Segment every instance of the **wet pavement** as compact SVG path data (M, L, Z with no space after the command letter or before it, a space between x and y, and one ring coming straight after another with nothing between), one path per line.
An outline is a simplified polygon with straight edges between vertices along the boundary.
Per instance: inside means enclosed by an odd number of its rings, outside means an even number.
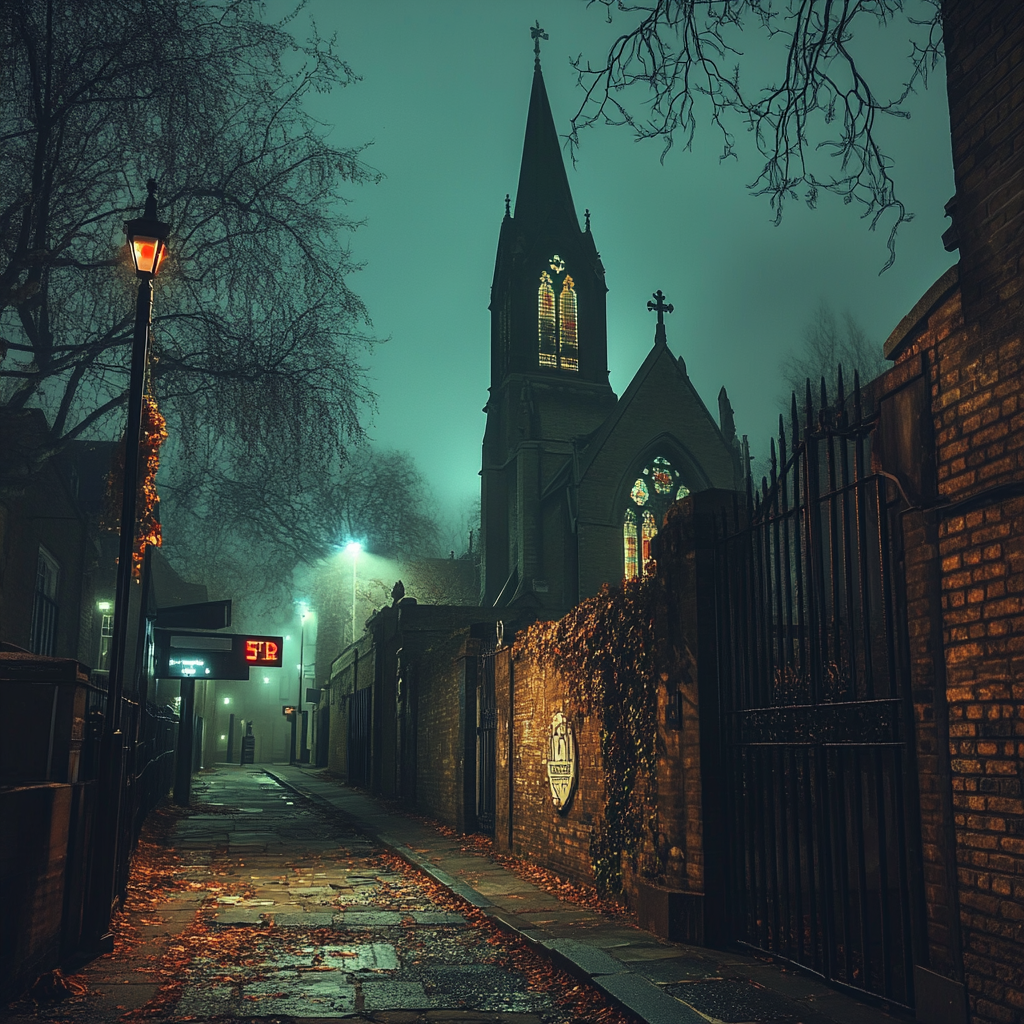
M749 956L666 942L636 927L628 917L562 901L487 855L487 846L386 806L317 772L288 766L220 767L196 776L191 810L165 808L152 815L140 846L124 911L117 917L115 952L94 961L68 980L66 998L57 1000L41 992L0 1012L12 1024L207 1020L298 1021L362 1020L388 1024L458 1021L462 1024L565 1024L569 1022L675 1024L770 1022L774 1024L891 1024L899 1018L850 998L813 979Z
M96 1022L117 1021L365 1019L388 1024L458 1021L462 1024L562 1024L579 1019L625 1021L616 1014L588 1014L581 984L507 937L487 921L471 919L480 913L406 864L340 816L318 808L259 769L224 767L196 777L192 813L164 810L162 836L144 836L126 908L117 922L116 951L87 965L69 980L74 993L62 1000L23 1000L0 1015L6 1021ZM574 987L580 990L573 1005L559 1007L556 996ZM589 1000L600 1010L605 1001L593 993Z

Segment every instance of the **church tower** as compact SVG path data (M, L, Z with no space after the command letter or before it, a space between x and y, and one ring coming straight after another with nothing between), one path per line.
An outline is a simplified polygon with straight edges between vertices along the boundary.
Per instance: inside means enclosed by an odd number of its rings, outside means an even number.
M573 459L579 444L605 421L617 400L608 382L604 271L590 230L589 211L581 231L540 66L539 44L546 36L538 25L531 29L535 43L535 67L514 212L508 202L500 230L491 293L491 373L481 473L482 517L482 603L487 606L526 603L540 609L566 609L576 600L576 553L565 504L541 501L567 461Z

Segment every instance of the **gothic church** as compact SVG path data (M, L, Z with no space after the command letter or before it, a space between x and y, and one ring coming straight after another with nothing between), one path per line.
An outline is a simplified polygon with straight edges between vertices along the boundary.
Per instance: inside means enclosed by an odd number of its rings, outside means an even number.
M604 584L647 571L651 544L669 504L693 490L741 487L741 453L724 387L719 396L720 423L716 423L689 380L683 360L673 356L667 344L662 293L647 305L658 314L653 348L620 398L608 383L605 276L587 216L581 231L539 63L539 39L514 215L508 205L500 229L491 295L491 375L481 467L482 525L482 603L486 606L531 608L555 618Z

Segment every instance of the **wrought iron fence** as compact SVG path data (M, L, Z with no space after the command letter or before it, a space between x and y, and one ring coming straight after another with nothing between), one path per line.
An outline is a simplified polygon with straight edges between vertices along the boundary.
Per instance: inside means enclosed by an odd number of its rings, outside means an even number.
M878 421L864 410L858 381L847 400L840 370L837 402L830 408L823 379L817 405L808 382L802 424L794 395L788 436L781 416L778 443L772 440L770 470L758 489L748 486L746 515L723 513L717 525L716 574L721 724L727 800L728 915L732 937L739 941L810 968L830 980L908 1006L913 1006L913 938L921 908L912 873L920 874L912 803L916 807L909 686L901 625L898 536L891 526L900 503L889 481L871 468L870 445Z

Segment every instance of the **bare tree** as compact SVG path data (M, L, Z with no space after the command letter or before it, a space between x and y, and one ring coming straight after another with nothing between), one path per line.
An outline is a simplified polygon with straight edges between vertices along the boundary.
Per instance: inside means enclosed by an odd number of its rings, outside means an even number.
M220 514L219 498L259 481L296 495L331 471L351 442L360 440L362 407L373 400L358 362L367 344L365 309L347 282L358 266L344 238L357 225L345 215L343 188L376 179L357 149L333 148L301 106L305 94L349 85L357 78L327 40L296 38L296 15L268 25L257 0L104 0L73 4L56 0L0 0L0 336L0 399L12 407L41 406L52 428L40 462L74 438L116 438L121 430L134 311L130 264L124 250L122 222L139 210L147 177L158 179L161 217L171 222L170 257L157 282L153 386L169 424L178 489L192 505ZM251 489L248 518L264 531L273 515Z
M191 575L227 596L248 600L266 612L290 605L296 568L311 568L316 579L319 565L350 540L359 540L369 552L399 560L437 554L438 530L427 486L408 453L357 445L332 462L324 475L306 476L290 472L261 479L256 471L231 476L219 470L216 458L201 470L213 480L210 496L191 500L188 478L172 486L166 533L169 555ZM386 581L385 596L394 580Z
M778 224L788 200L802 200L814 208L821 193L829 192L860 206L872 229L887 215L892 217L885 270L894 263L896 231L912 217L898 197L891 173L892 160L880 148L877 129L880 116L908 118L904 103L917 86L925 86L941 55L940 0L671 0L631 3L624 0L588 0L588 4L619 10L632 25L614 41L603 63L574 61L585 96L571 126L570 145L578 145L580 129L599 121L631 127L638 138L663 138L663 157L676 140L690 148L700 119L706 116L719 134L723 158L736 156L735 125L749 130L764 164L749 188L756 195L767 195ZM883 97L866 76L851 44L857 32L872 25L892 29L901 21L910 35L906 82L894 97ZM779 68L776 79L767 84L740 79L743 60L748 48L763 49ZM646 110L640 116L625 104L632 85L646 93ZM831 165L818 160L818 153L835 158Z
M848 310L839 317L827 301L821 300L803 329L799 348L789 354L780 366L782 385L777 401L778 410L788 431L791 420L792 398L796 396L798 412L802 415L805 405L806 386L809 380L814 401L819 402L821 382L824 381L827 404L832 405L837 401L838 372L842 369L845 396L851 395L856 374L862 384L871 381L888 367L879 346L871 342L864 330ZM755 483L769 475L770 457L767 448L753 458L750 475Z
M820 379L824 379L829 403L835 402L838 370L842 367L847 393L852 385L855 370L864 384L884 371L887 365L878 345L871 343L863 329L848 310L839 317L827 302L821 301L803 330L801 347L795 352L791 352L780 367L785 388L780 398L780 409L788 416L793 392L802 401L808 379L816 399L819 393Z

